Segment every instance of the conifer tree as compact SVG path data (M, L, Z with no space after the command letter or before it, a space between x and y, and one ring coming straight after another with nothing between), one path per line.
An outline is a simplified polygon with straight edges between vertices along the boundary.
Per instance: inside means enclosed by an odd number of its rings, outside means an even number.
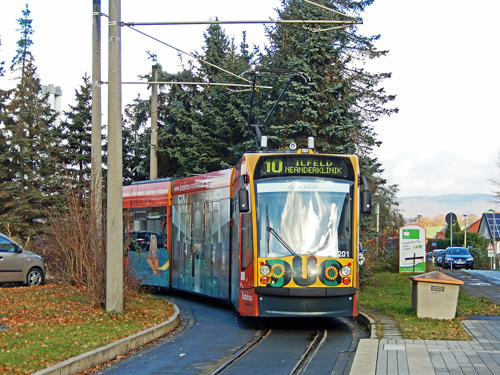
M19 73L18 83L5 101L5 109L2 113L2 141L5 151L2 155L2 177L0 185L0 227L4 227L8 224L11 230L15 233L23 232L25 236L33 232L33 221L43 217L43 207L51 205L58 184L57 147L57 141L54 137L54 126L57 114L51 109L47 101L47 96L42 94L41 82L36 70L33 57L29 49L32 43L30 36L32 32L28 6L23 13L23 18L19 19L21 37L18 43L19 48L13 62L11 70Z
M28 58L32 57L31 53L30 48L33 43L31 36L34 32L31 25L33 20L29 17L31 12L28 7L28 4L26 4L26 9L22 11L23 17L16 20L20 26L20 28L16 30L19 31L22 37L17 41L18 48L14 57L12 61L11 70L14 70L16 66L20 66L23 71Z
M173 86L165 97L168 103L160 113L166 114L162 117L163 125L159 134L162 154L160 158L167 158L172 167L168 172L181 176L227 168L234 165L243 152L253 145L251 132L246 127L246 114L248 107L248 95L232 91L228 87L214 86ZM192 67L172 76L173 79L196 82L241 83L243 81L226 72L240 73L248 70L251 56L243 43L241 47L242 53L238 53L233 41L229 40L220 25L211 25L207 29L202 53L197 56L202 60L198 68Z
M148 179L149 175L150 136L151 132L147 128L148 122L150 115L150 102L139 97L134 100L132 104L127 105L125 109L124 125L123 130L123 161L124 169L123 174L124 184L134 181L140 181Z
M281 69L296 72L303 72L307 78L294 80L274 117L274 123L268 130L275 137L276 147L283 147L291 141L303 144L308 136L316 136L316 148L321 152L370 154L373 147L377 145L372 125L379 117L393 113L398 110L384 107L395 97L385 93L379 86L385 78L389 78L391 74L372 74L362 68L362 61L367 58L376 58L385 55L387 51L378 51L373 44L377 37L365 37L358 35L356 28L315 32L326 27L321 25L313 25L305 29L302 24L279 24L267 31L271 44L262 60L263 66L274 69ZM347 19L343 16L334 14L312 4L287 0L282 0L282 7L278 12L279 19ZM350 1L324 0L317 2L326 7L336 9L340 13L358 15L374 0ZM284 82L278 86L283 87Z
M387 181L381 177L382 166L372 151L380 145L373 127L379 118L396 113L398 109L388 107L396 96L387 94L382 86L383 81L391 77L390 73L372 73L363 68L365 60L383 57L389 51L378 51L374 44L379 36L361 36L356 28L330 29L326 25L280 24L268 29L270 44L261 60L261 67L303 73L295 76L272 117L269 126L263 131L270 135L271 147L284 148L292 141L304 145L308 136L315 136L316 150L327 153L355 154L359 156L362 174L368 178L375 201L379 200L383 205L382 210L386 215L388 221L400 222L401 218L396 197L397 187L387 185ZM337 13L333 13L312 4L290 0L282 0L282 6L278 11L278 18L283 20L316 19L353 20ZM366 7L372 4L373 0L350 1L330 0L317 0L319 5L359 18ZM268 109L291 75L283 74L271 98L267 105ZM370 218L362 218L363 233L369 233L372 226Z
M60 125L58 130L61 139L60 150L62 160L68 169L69 175L74 181L72 185L80 188L80 191L84 191L90 179L91 145L91 112L92 86L89 75L85 74L82 78L83 82L79 89L75 91L76 105L69 105L70 111L63 112L66 118Z

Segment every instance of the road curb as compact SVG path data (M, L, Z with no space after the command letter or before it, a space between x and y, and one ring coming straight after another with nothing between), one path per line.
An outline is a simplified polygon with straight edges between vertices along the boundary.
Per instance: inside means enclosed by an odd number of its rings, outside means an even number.
M120 355L123 355L174 330L180 322L180 312L178 306L174 305L174 314L166 321L155 326L142 331L86 353L79 355L37 372L33 375L69 375L82 372L99 364L110 360Z
M377 333L377 328L376 321L369 315L365 313L360 311L357 318L360 322L368 328L370 329L370 339L376 339L378 338Z

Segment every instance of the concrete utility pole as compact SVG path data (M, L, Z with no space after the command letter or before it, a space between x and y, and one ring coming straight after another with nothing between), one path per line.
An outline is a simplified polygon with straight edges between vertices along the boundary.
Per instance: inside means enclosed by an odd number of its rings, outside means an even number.
M123 312L123 244L122 181L122 123L121 98L121 0L109 0L109 50L108 73L109 86L108 95L108 151L107 206L107 251L106 274L106 311Z
M101 126L101 53L101 0L93 0L93 26L92 49L92 111L91 158L91 206L94 211L95 219L96 240L95 242L96 246L100 246L103 238L102 227L102 214L103 210L102 205L102 160L101 145L102 141Z
M151 88L152 92L151 97L151 127L150 162L150 180L157 179L158 175L157 146L158 142L157 126L158 122L158 114L157 91L157 83L152 83ZM158 72L158 65L153 65L152 70L152 82L156 82L157 82Z

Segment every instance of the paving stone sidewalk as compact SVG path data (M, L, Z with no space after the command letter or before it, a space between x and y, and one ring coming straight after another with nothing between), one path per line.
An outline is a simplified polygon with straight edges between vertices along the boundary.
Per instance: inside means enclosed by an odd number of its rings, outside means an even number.
M410 375L479 374L500 374L500 316L480 316L461 322L474 340L470 341L418 340L406 340L384 336L380 339L365 339L360 341L350 375L383 375L406 374ZM500 304L500 272L491 273L492 278L485 279L481 272L471 271L445 271L449 275L465 282L463 287L466 293L477 297L486 296L495 303ZM498 278L498 285L495 284L495 278Z

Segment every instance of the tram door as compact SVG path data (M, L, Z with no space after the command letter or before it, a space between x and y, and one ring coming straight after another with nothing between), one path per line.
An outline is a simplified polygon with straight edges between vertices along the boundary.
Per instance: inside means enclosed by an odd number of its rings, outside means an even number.
M191 277L192 291L199 293L204 293L203 272L206 267L205 250L205 228L204 201L198 202L193 202L192 209L192 225L191 234L192 232L191 241Z
M171 220L172 256L173 261L172 274L172 284L173 288L202 294L226 300L229 298L229 252L230 246L229 242L230 216L229 191L221 189L213 189L213 190L182 195L174 196L171 211L172 222Z

